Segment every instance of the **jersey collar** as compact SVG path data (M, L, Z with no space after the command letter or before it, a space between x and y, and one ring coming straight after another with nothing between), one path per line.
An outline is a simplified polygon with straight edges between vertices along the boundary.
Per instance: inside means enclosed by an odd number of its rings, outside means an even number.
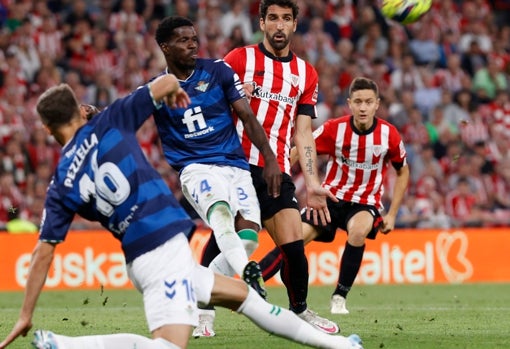
M374 117L374 121L371 127L368 129L364 131L359 130L355 125L354 122L354 117L352 114L350 118L350 123L351 127L354 132L355 133L359 135L366 135L372 133L375 129L377 125L378 121L378 117Z
M292 51L289 51L289 55L288 55L284 57L278 57L269 52L265 47L261 41L258 45L259 48L265 55L274 60L282 62L289 62L293 59L293 55Z

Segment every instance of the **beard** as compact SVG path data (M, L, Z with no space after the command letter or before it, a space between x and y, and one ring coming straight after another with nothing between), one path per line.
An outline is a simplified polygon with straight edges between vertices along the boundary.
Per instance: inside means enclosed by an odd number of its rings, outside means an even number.
M183 59L174 63L177 68L182 71L194 70L196 65L196 59L187 57L189 58L185 59Z
M288 46L290 41L289 37L285 36L283 41L276 41L275 36L277 35L269 36L271 35L267 34L266 37L268 41L272 48L276 51L280 51L284 49Z

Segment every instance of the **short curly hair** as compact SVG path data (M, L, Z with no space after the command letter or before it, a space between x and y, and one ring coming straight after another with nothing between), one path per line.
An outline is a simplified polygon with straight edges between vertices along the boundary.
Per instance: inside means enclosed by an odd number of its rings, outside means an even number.
M193 22L189 19L184 17L178 16L170 16L163 19L159 24L156 30L155 37L156 42L160 45L166 42L171 38L174 33L174 29L185 26L189 26L194 27Z

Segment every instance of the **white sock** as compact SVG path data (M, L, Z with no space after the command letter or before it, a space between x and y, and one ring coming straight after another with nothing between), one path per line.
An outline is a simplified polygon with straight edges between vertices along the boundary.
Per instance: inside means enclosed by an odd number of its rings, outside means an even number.
M217 203L210 209L208 214L209 224L215 235L218 246L230 266L237 275L242 275L244 268L248 262L248 257L239 236L235 231L234 224L234 217L228 205L223 203ZM218 266L222 269L225 267Z
M251 229L241 229L238 233L244 248L246 252L247 257L251 256L258 246L258 235L256 231ZM235 272L228 262L222 252L217 257L213 259L209 266L213 271L227 276L234 276Z
M163 338L151 339L140 335L125 333L120 334L98 335L72 337L55 334L54 335L57 341L59 349L98 349L121 348L154 349L179 349L181 348Z
M237 311L245 315L258 326L268 332L294 341L303 344L318 348L333 349L350 349L354 346L349 339L343 336L337 335L329 335L318 330L300 318L291 311L269 303L263 300L253 289L249 288L249 292L247 297Z

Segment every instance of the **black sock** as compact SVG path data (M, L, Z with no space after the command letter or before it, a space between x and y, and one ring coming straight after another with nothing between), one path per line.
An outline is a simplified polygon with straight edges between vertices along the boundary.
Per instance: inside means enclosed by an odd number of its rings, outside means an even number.
M345 298L350 290L359 271L364 253L365 245L359 247L355 247L346 242L345 249L342 256L340 266L339 277L337 286L333 294L338 294Z
M268 253L260 260L259 264L261 268L264 281L268 280L276 274L280 270L282 263L282 255L281 251L279 247L276 247Z
M304 251L304 244L303 240L299 240L279 246L283 256L283 263L281 271L282 280L286 287L289 300L289 306L292 311L298 314L306 310L307 306L306 302L308 287L308 263Z

